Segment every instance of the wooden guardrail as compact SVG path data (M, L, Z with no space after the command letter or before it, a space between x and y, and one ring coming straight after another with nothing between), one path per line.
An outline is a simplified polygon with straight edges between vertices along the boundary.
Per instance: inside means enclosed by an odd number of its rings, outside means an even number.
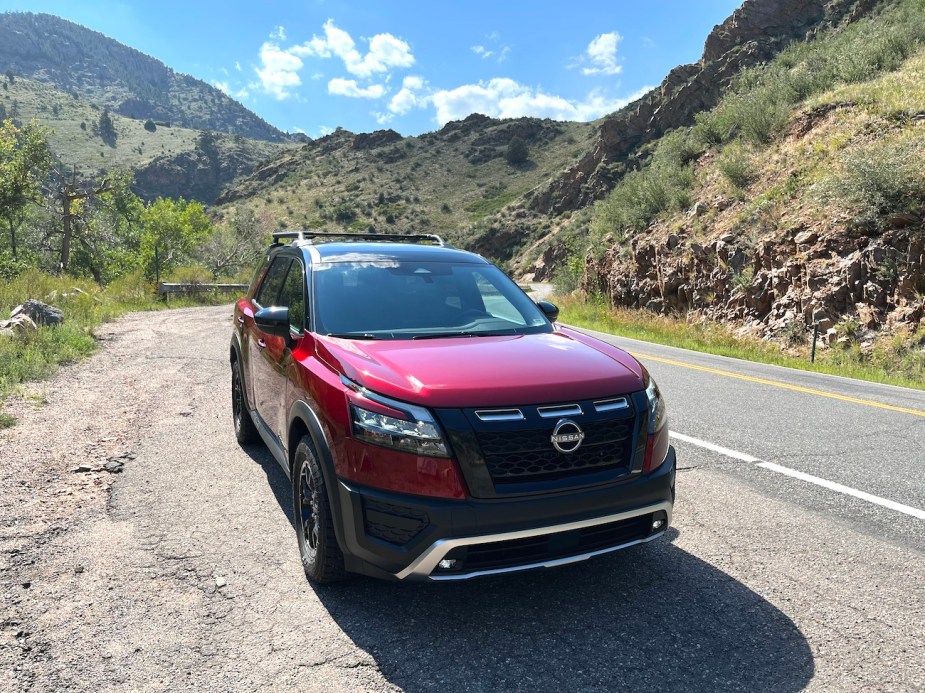
M183 294L196 293L210 291L237 292L244 292L249 288L249 284L237 283L171 283L161 282L159 285L159 294L165 297L171 294Z

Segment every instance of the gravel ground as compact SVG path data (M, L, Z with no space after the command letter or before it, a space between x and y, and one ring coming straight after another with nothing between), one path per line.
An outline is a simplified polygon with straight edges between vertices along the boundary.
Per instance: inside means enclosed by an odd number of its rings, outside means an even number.
M682 458L674 528L666 540L566 568L450 586L393 584L358 578L336 586L314 590L304 579L290 522L288 481L264 449L237 447L231 431L227 355L231 309L222 306L131 315L102 329L103 348L95 357L32 389L31 396L10 404L21 423L0 437L0 690L222 690L386 691L609 690L925 690L925 556L918 550L857 531L850 525L765 494L727 474L721 461L691 453Z

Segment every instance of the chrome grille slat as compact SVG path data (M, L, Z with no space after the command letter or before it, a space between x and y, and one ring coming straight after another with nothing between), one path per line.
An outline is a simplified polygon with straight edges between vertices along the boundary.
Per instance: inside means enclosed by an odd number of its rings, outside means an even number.
M629 403L625 397L596 401L594 403L595 410L602 413L605 412L616 411L629 408Z
M568 405L563 405L543 406L537 407L537 411L540 417L545 418L559 418L569 416L579 416L584 415L580 405L576 404L570 404Z
M525 419L524 415L520 409L499 409L497 410L476 410L474 415L482 421L489 422L516 421L520 421Z

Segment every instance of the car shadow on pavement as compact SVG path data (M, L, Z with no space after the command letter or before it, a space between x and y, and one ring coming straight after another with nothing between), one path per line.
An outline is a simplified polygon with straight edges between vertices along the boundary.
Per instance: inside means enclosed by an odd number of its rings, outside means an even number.
M406 691L590 690L687 691L751 690L800 691L809 683L815 668L807 639L784 613L727 573L670 543L679 535L673 530L656 542L570 566L448 584L393 583L358 577L337 585L314 588L317 596L346 635L375 659L385 679ZM288 479L263 446L247 451L264 470L281 509L292 524Z

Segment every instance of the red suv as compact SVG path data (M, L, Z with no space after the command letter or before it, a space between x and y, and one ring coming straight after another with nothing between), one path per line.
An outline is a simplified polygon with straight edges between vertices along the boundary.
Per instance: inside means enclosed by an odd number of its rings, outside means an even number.
M236 302L230 353L234 428L241 444L262 439L290 478L299 549L308 578L323 584L353 572L389 579L453 580L573 562L657 538L669 526L675 493L675 451L669 446L665 407L659 389L640 363L618 348L556 323L557 307L546 302L535 303L499 269L480 256L448 247L436 236L278 232L246 296Z

